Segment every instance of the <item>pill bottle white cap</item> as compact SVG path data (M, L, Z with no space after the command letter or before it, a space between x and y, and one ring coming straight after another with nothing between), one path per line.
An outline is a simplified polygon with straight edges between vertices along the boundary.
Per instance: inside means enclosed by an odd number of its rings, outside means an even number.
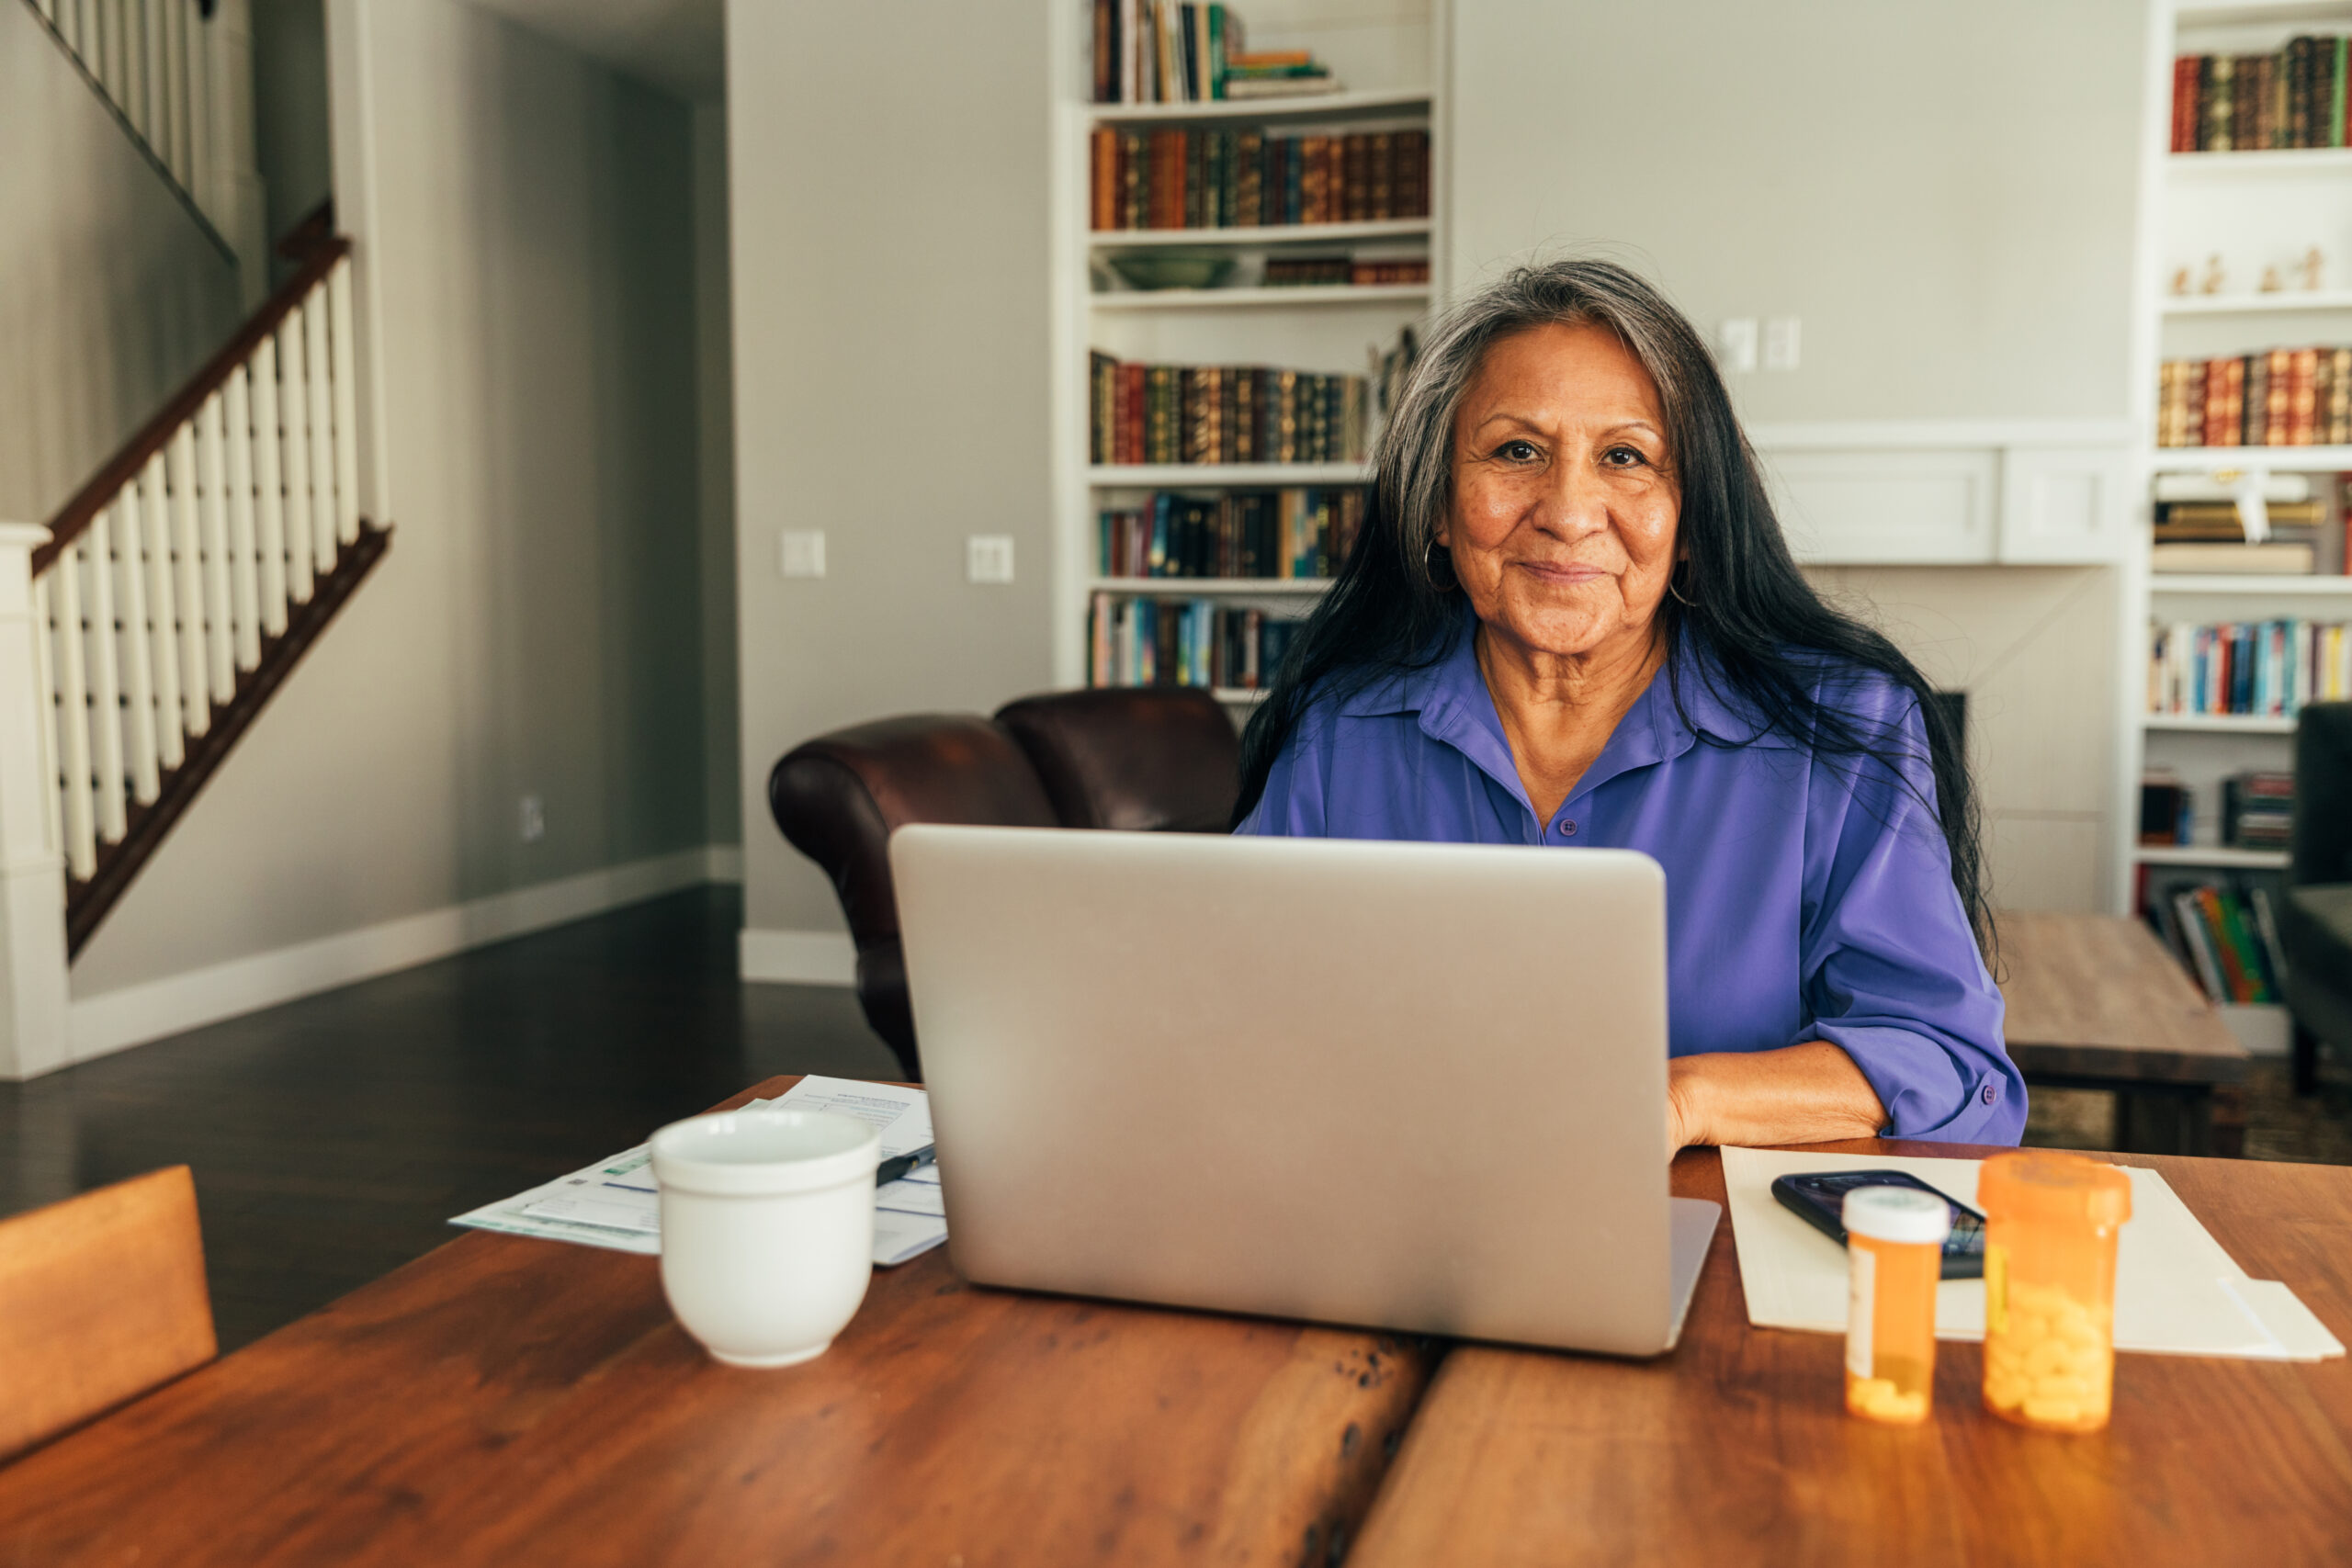
M1941 1245L1951 1230L1950 1206L1940 1197L1911 1188L1882 1186L1851 1190L1842 1201L1841 1222L1848 1233L1886 1242Z

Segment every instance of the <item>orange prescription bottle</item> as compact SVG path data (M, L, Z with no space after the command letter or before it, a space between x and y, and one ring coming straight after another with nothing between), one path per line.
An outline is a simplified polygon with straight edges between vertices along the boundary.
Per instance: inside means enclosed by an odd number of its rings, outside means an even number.
M1942 1246L1950 1228L1950 1208L1941 1198L1915 1189L1871 1186L1848 1192L1840 1212L1849 1257L1849 1303L1845 1379L1846 1405L1850 1414L1887 1423L1916 1424L1926 1420L1932 1401L1937 1285L1940 1276Z
M1990 1156L1983 1163L1978 1203L1986 1214L1984 1402L1987 1409L2005 1419L2036 1428L2076 1433L2097 1431L2109 1424L2112 1391L2114 1288L2119 1228L2131 1215L2131 1189L2123 1169L2075 1155L2037 1149Z

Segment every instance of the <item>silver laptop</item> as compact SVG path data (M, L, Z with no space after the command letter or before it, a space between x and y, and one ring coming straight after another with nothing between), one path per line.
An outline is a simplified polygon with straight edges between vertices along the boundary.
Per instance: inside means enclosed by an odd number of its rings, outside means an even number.
M1634 852L922 825L901 829L889 844L912 1006L932 1104L955 1263L969 1280L999 1285L1638 1357L1673 1348L1719 1213L1716 1204L1668 1198L1665 886L1657 863Z

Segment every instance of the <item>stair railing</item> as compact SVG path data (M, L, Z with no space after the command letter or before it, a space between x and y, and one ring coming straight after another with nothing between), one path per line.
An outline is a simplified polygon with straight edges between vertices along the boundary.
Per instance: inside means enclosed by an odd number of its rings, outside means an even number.
M30 558L32 612L40 628L35 680L51 696L41 741L49 794L49 837L65 857L67 945L77 952L236 737L382 550L386 535L359 515L356 395L347 240L325 241L244 327L57 515Z
M223 21L214 14L221 0L28 0L154 161L212 226L233 245L240 240L232 184L238 155L237 67L222 42Z

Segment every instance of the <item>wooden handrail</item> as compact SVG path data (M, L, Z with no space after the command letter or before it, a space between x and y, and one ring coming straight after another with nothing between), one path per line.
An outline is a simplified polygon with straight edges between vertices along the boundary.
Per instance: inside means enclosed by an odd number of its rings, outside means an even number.
M244 324L118 453L97 471L48 524L51 538L31 554L31 570L36 577L46 571L67 545L86 530L94 519L202 407L204 403L280 324L302 299L351 251L348 237L336 236L313 248L303 264Z

